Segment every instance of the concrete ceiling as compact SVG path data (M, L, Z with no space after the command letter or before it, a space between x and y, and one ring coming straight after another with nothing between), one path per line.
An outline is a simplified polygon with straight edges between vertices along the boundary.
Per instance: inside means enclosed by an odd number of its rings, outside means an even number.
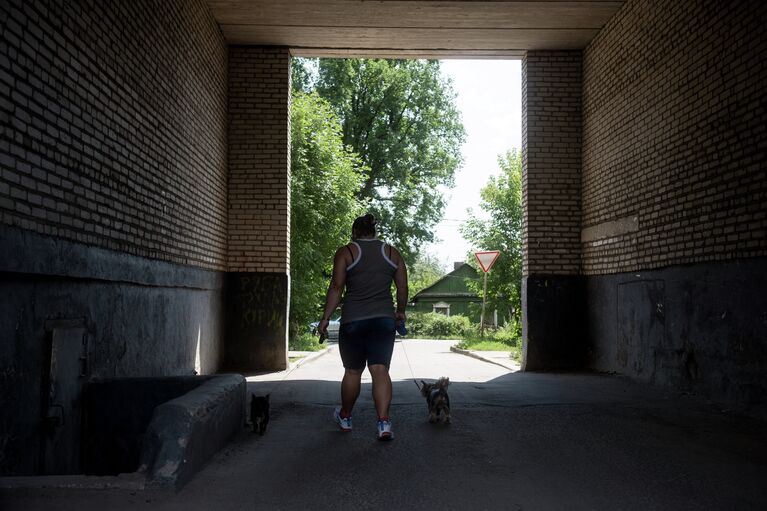
M535 1L413 0L207 0L213 14L230 44L289 46L294 55L326 57L472 57L505 58L522 56L526 50L543 49L582 49L620 8L624 1L569 1L541 0Z

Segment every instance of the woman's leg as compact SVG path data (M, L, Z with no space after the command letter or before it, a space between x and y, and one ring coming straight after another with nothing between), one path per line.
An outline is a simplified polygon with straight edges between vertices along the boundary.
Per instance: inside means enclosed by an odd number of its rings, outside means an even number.
M365 356L364 345L360 340L360 321L346 323L341 325L339 333L339 350L345 370L341 387L341 416L345 418L351 416L355 404L360 392L361 376L365 367Z
M355 404L360 392L361 380L361 376L364 369L350 369L346 368L342 381L341 392L342 401L341 414L344 417L350 417Z
M389 411L392 399L392 384L387 366L382 364L374 364L369 366L369 370L371 374L372 379L373 397L377 413L379 418L389 418Z

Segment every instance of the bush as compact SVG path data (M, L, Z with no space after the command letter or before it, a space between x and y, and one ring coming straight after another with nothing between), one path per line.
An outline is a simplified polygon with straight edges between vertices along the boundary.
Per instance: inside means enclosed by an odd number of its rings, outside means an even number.
M480 337L479 325L473 325L472 330L458 346L466 349L481 349L474 347L482 344L487 345L491 343L502 348L504 346L511 350L518 350L521 345L521 328L517 321L513 320L498 329L486 328L484 332L484 338Z
M520 344L519 342L521 338L521 324L513 318L507 324L495 330L486 331L486 333L490 333L492 340L498 341L511 346L516 346Z
M447 316L436 313L419 313L415 312L408 315L408 336L418 338L431 338L435 339L456 338L462 338L472 331L472 325L469 318L461 315Z

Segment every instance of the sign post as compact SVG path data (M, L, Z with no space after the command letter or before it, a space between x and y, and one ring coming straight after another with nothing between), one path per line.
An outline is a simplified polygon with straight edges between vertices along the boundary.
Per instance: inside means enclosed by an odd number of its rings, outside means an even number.
M480 337L484 339L484 321L486 304L487 284L487 274L494 263L500 255L500 251L481 251L479 252L475 252L475 256L479 263L484 273L483 292L483 299L480 320Z

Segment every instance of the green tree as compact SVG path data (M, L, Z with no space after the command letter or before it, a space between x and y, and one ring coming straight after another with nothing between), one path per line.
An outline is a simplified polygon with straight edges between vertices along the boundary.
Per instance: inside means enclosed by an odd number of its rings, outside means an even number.
M411 297L420 291L433 284L443 277L446 273L443 268L437 257L433 255L421 253L411 265L408 269L409 285L409 296Z
M498 176L490 178L487 184L481 191L481 199L480 208L489 216L489 220L480 219L470 209L469 220L461 226L461 234L478 250L500 250L501 254L488 274L487 298L488 310L496 309L505 316L507 320L515 320L519 324L521 307L520 302L522 271L522 219L521 172L522 166L521 155L515 148L498 157L498 163L502 173ZM481 296L482 290L482 280L467 283L473 289ZM476 261L471 262L478 268Z
M291 83L293 92L312 92L316 79L318 60L298 57L291 58Z
M315 93L297 92L293 93L291 109L291 276L291 335L301 330L309 322L319 318L332 267L333 256L337 247L348 241L353 220L363 209L356 195L361 185L364 168L359 158L343 146L340 123L330 105Z
M454 173L461 163L461 146L464 139L464 132L451 83L440 74L440 62L432 60L325 59L318 63L316 90L333 105L343 125L343 142L359 154L364 164L363 179L356 198L369 204L369 209L380 219L381 235L399 248L408 263L413 263L421 245L434 239L434 225L440 220L445 205L440 186L453 186ZM309 82L301 76L301 84Z

